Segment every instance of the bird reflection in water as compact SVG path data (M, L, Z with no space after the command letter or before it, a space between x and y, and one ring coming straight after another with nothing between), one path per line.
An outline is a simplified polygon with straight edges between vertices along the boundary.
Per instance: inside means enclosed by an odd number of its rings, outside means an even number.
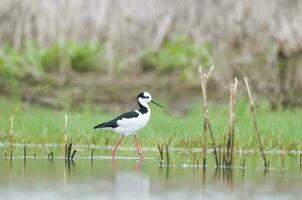
M113 192L111 192L112 198L125 196L130 197L134 199L148 199L149 197L150 183L148 174L144 174L141 170L142 164L143 164L143 160L136 160L134 166L134 170L128 171L119 169L118 164L118 160L114 159L112 159L112 169L113 173L112 184L112 188Z

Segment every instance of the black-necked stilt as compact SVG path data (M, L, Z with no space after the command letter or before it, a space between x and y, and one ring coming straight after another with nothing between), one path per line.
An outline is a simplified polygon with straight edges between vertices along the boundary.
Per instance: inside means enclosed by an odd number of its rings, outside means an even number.
M137 100L139 107L139 109L132 111L124 113L113 119L109 121L100 124L94 127L94 129L101 128L108 128L122 135L122 136L113 150L112 154L112 158L114 158L117 149L121 143L124 137L130 135L134 135L135 143L136 143L137 151L141 158L142 159L144 159L144 156L140 149L137 139L136 134L137 131L142 128L148 123L150 116L151 113L150 108L147 104L151 102L162 108L165 108L160 105L154 101L153 101L151 96L150 93L146 92L142 92L137 95Z

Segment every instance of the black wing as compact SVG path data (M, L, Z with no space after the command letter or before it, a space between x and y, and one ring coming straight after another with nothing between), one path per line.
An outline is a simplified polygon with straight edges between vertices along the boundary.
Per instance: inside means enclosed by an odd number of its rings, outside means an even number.
M138 113L134 111L132 111L124 113L110 121L105 122L98 125L94 127L94 129L101 128L115 128L119 125L117 125L117 121L122 119L124 118L128 119L131 118L135 118L139 116L139 114Z

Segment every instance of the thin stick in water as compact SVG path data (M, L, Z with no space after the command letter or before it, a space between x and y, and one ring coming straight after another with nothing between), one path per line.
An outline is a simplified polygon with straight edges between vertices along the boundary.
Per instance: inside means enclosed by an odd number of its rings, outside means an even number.
M77 150L73 150L73 152L71 156L71 160L73 161L74 159L75 153L76 155Z
M23 147L24 153L23 151L24 161L26 161L27 153L26 145L25 140L23 137Z
M64 139L65 155L65 159L69 159L67 155L68 153L68 132L67 128L68 122L68 116L69 115L65 114L64 127Z
M199 71L201 80L201 84L203 100L203 106L204 112L203 116L204 120L203 129L203 167L206 167L206 163L207 143L207 132L209 131L212 142L212 146L214 153L216 165L217 168L219 165L218 158L216 148L216 144L214 134L212 129L211 126L208 114L208 110L207 93L207 84L209 76L211 75L214 68L214 66L211 66L210 71L209 69L208 73L203 73L202 68L202 66L199 66Z
M159 144L158 145L158 149L160 157L160 166L162 166L164 159L163 150L163 146Z
M302 167L302 153L300 153L300 170Z
M256 113L254 105L254 102L251 93L247 77L244 77L244 79L248 95L250 107L250 111L252 116L253 124L256 131L257 137L258 142L260 151L263 159L264 164L264 168L267 169L269 164L266 159L266 158L260 135L260 130L259 130L256 118Z
M165 145L166 149L166 159L167 167L169 167L170 160L169 153L169 145Z
M91 154L90 158L91 156L91 161L93 161L94 152L94 148L91 148Z
M70 160L71 156L72 147L72 143L73 142L69 143L67 150L67 159Z
M94 133L91 137L91 141L92 145L90 146L91 148L91 157L90 155L91 161L93 161L94 153L94 149L96 141L95 135Z
M9 134L10 150L10 159L12 159L13 155L13 140L14 128L13 130L14 122L14 115L12 114L10 118L10 130Z
M48 155L48 159L54 160L53 159L53 152L50 152Z
M243 152L242 156L241 169L244 170L245 168L245 156Z
M236 96L238 84L237 78L234 78L234 83L230 86L232 87L231 92L230 107L231 105L230 114L230 156L229 163L231 167L233 163L233 153L234 145L235 135L235 131L236 113L235 109L236 103Z

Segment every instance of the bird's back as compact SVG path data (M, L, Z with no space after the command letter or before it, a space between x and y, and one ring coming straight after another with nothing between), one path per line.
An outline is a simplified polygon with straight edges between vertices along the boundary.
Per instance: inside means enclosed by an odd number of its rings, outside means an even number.
M150 114L148 113L143 114L139 113L137 117L133 118L124 118L121 120L119 120L117 121L118 127L116 127L114 131L121 134L126 135L134 134L137 131L142 128L148 123L150 116ZM135 111L133 112L137 112L139 111Z
M112 120L102 123L94 127L95 129L98 128L110 128L114 131L120 134L127 135L135 133L137 131L145 126L148 122L150 117L150 113L141 114L143 113L141 113L137 110L134 111L126 112Z

